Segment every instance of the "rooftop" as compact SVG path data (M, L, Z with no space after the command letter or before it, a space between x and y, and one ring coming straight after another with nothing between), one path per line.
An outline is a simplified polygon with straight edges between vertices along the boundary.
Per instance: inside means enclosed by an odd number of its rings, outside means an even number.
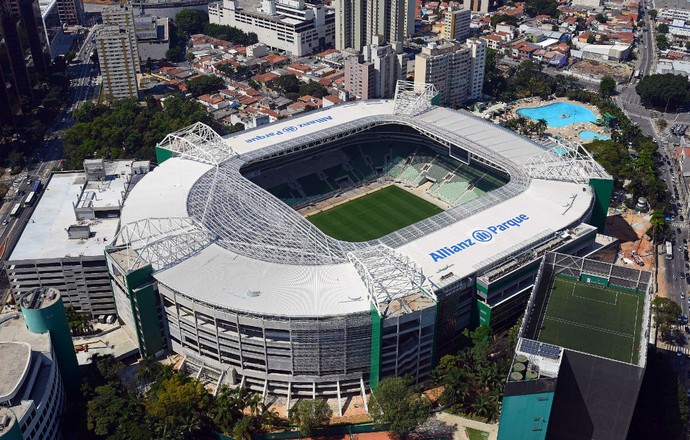
M3 366L0 370L0 402L5 402L10 400L16 395L22 384L29 370L29 366L31 361L31 347L28 343L22 342L0 342L0 357L3 361Z
M37 288L28 292L21 298L20 303L21 307L25 309L40 309L48 307L52 305L59 300L60 296L59 292L55 289L47 287L42 288Z
M12 261L102 255L105 245L112 241L117 231L119 220L115 211L120 211L120 205L131 177L132 161L105 162L106 179L87 182L85 172L68 172L52 174L37 204L8 260ZM66 231L73 225L89 227L91 236L87 239L70 239ZM102 210L104 218L97 218L78 220L74 209L97 212Z

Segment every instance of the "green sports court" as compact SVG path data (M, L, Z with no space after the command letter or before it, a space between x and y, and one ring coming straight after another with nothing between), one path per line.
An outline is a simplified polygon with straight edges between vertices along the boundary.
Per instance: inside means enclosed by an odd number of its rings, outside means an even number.
M605 287L592 282L579 281L559 275L553 278L550 295L538 337L539 341L628 363L637 363L644 301L644 294L609 286Z
M441 208L395 185L391 185L309 217L307 219L326 234L337 239L352 242L359 242L375 239L431 216L443 211Z

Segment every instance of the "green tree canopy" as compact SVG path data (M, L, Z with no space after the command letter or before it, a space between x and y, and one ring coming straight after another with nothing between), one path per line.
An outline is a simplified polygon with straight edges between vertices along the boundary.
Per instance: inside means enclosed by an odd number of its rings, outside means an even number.
M332 416L332 411L325 400L315 399L306 399L298 402L290 411L290 419L291 423L296 424L301 433L306 437L310 437L320 430L327 426Z
M321 98L327 95L328 91L326 87L319 83L314 81L310 81L307 83L302 83L300 87L299 92L301 96L309 95L313 96L317 98Z
M599 87L599 92L601 96L607 98L611 96L615 93L617 84L615 79L609 76L604 76L601 81Z
M559 13L558 8L558 2L555 0L526 0L526 12L529 16L533 17L537 15L548 15L552 17L557 17Z
M665 50L669 48L670 44L665 34L657 34L655 40L656 38L656 43L659 50Z
M166 51L165 55L165 59L172 62L179 62L184 61L185 57L185 53L183 49L177 46L172 46Z
M84 159L98 157L109 159L129 158L138 159L155 160L154 146L168 134L197 122L202 122L214 128L218 132L224 135L225 129L208 115L204 108L198 103L180 96L171 96L166 100L164 108L157 104L151 108L141 106L134 100L119 100L109 105L99 105L87 108L91 111L77 112L77 123L64 133L64 147L67 169L80 169Z
M272 88L284 94L291 93L298 93L300 89L299 81L295 75L291 74L285 74L277 78L273 81Z
M225 88L225 83L222 77L212 75L201 75L187 81L187 88L193 95L198 96L205 94L213 93Z
M655 9L651 9L648 11L648 15L653 19L657 19L656 18L658 14L658 11Z
M176 26L188 35L198 34L203 32L205 25L209 22L208 14L203 11L195 9L184 9L177 13L174 20Z
M496 14L491 17L491 25L494 27L499 24L503 23L516 26L518 25L518 19L514 16L506 14Z
M677 110L685 106L690 98L690 83L686 77L681 75L667 74L654 74L645 77L638 83L635 89L644 105L648 107L652 107L660 111Z
M377 388L372 394L369 401L369 412L375 424L380 425L388 425L391 431L400 438L404 438L413 430L429 418L429 404L420 394L409 378L396 377L382 380Z
M657 26L657 31L662 34L667 34L669 31L669 27L667 24L663 23L662 23Z
M246 33L239 29L231 26L207 23L203 30L206 35L246 46L254 44L258 42L258 37L254 32Z

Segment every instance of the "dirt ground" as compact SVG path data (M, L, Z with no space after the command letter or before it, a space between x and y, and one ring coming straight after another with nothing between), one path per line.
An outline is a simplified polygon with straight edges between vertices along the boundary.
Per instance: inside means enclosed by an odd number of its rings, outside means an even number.
M654 254L651 241L646 234L647 230L651 227L649 214L641 214L631 210L626 210L611 215L607 218L606 227L606 233L619 239L619 253L615 264L622 265L631 265L637 268L650 271L654 271ZM636 264L633 252L637 253L644 265Z
M581 60L573 65L570 70L575 73L601 79L605 76L612 76L618 83L629 79L633 72L629 66L625 64L611 64L590 60Z

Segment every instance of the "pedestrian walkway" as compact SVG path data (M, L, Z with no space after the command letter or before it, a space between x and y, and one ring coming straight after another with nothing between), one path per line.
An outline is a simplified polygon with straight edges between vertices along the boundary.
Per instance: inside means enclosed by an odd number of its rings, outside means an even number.
M487 440L497 440L498 430L498 424L496 423L492 424L484 423L478 421L463 417L442 412L434 415L436 419L453 427L454 440L469 440L469 438L466 434L465 428L471 428L489 433Z

